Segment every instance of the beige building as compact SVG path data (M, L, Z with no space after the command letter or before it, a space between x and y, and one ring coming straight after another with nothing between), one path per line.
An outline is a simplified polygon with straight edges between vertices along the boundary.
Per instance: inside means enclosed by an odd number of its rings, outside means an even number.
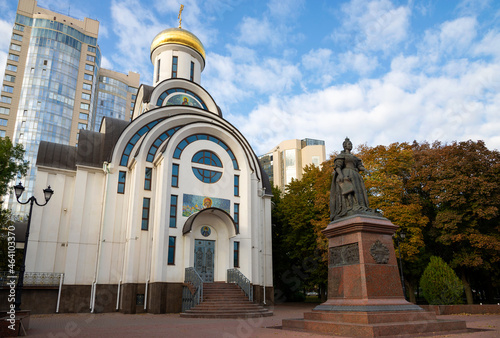
M32 164L23 182L29 194L33 190L36 158L40 142L45 141L68 145L77 145L80 129L95 130L95 126L101 121L103 116L108 116L129 121L139 83L139 74L133 73L124 74L100 68L101 56L98 44L99 22L88 18L81 20L39 7L36 0L19 0L9 48L0 101L0 137L9 137L16 143L22 143L26 151L25 159ZM11 197L9 207L18 212L26 211Z
M319 167L326 159L325 141L306 138L301 140L295 139L284 141L267 153L259 157L261 165L268 175L272 184L283 190L286 185L290 183L292 179L302 179L303 168L309 165L315 165Z

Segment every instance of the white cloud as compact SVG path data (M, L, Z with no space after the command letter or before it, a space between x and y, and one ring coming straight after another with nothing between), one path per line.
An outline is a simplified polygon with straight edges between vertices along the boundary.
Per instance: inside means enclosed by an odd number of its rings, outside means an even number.
M409 23L411 12L409 7L401 6L396 8L389 0L378 0L374 1L362 0L353 0L341 7L342 11L345 16L342 26L338 31L334 32L334 39L339 40L347 44L354 43L356 50L367 51L380 51L387 52L391 50L407 38Z
M267 18L257 19L258 18L245 17L242 21L239 28L240 33L238 40L240 43L247 44L253 46L260 44L269 44L274 45L279 42L269 21Z
M339 57L341 66L344 72L355 72L362 76L370 75L371 72L377 68L378 64L377 57L373 56L368 56L362 53L354 53L351 51L340 55Z
M355 144L367 143L372 145L396 142L429 141L475 140L484 139L490 148L500 148L500 139L497 134L500 127L500 116L498 112L500 99L500 65L480 62L470 64L467 71L458 76L451 77L443 76L431 77L417 71L414 66L417 61L414 57L406 59L400 57L394 62L395 68L380 79L362 80L355 84L331 86L313 93L293 96L272 96L268 103L260 105L250 113L247 118L237 117L234 122L255 147L257 153L265 153L273 146L286 139L311 137L325 140L328 153L340 149L343 138L349 136Z
M476 28L477 22L475 18L471 17L463 17L455 20L446 22L442 24L439 36L440 40L440 46L441 50L450 53L457 53L461 54L469 48L471 43L476 35Z

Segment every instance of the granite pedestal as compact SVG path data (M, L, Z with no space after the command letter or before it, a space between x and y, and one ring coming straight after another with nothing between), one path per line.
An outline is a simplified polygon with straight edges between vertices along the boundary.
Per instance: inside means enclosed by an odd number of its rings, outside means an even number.
M369 216L362 215L345 218L331 223L323 232L329 240L328 285L328 300L305 314L303 319L291 319L283 320L283 329L312 331L344 336L366 336L370 337L432 333L437 332L459 332L467 329L464 321L437 320L434 312L425 311L420 307L405 300L403 292L392 240L392 236L398 227L383 217Z

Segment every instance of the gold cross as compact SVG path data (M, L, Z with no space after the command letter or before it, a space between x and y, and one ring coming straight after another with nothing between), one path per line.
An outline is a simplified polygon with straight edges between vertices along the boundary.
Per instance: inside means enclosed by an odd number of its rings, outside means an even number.
M180 9L178 16L179 22L179 27L177 28L181 28L181 24L182 20L181 15L184 7L183 4L181 4Z

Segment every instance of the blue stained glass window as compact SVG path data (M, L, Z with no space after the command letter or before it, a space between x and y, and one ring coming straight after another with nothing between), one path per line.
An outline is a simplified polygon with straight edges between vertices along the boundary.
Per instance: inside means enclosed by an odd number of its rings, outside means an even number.
M148 230L149 222L149 214L150 204L150 200L149 198L145 198L144 197L143 202L142 219L141 230Z
M147 190L151 190L152 174L152 168L145 167L145 178L144 189Z
M234 258L233 256L234 262L234 267L239 267L239 249L240 243L236 241L234 243Z
M221 140L214 136L210 136L205 134L198 134L192 135L187 137L179 143L174 152L173 158L180 159L181 154L185 147L189 144L196 141L201 140L208 140L217 144L221 146L228 153L231 158L233 163L233 167L235 170L239 169L237 161L233 153L227 145ZM200 163L204 163L195 161L193 162Z
M192 168L193 172L197 178L201 181L205 183L214 183L218 181L221 177L223 173L211 170L210 170L198 168Z
M123 194L125 189L126 172L124 171L119 171L118 182L118 187L117 192Z
M175 253L176 241L176 237L172 236L169 236L168 253L168 265L174 265L175 263Z
M177 204L178 196L176 195L171 195L170 214L170 218L169 227L172 228L176 228L177 210Z
M233 217L236 228L236 232L239 233L239 205L240 204L236 203L234 205L234 217Z
M122 155L122 157L120 163L121 166L126 166L128 162L129 156L133 148L137 142L142 136L148 132L157 124L164 119L160 119L151 122L146 125L147 126L142 127L139 131L134 134L128 143Z
M234 177L234 196L239 196L239 177L240 176L236 175Z
M172 165L172 187L178 187L179 168L179 165L174 163Z

